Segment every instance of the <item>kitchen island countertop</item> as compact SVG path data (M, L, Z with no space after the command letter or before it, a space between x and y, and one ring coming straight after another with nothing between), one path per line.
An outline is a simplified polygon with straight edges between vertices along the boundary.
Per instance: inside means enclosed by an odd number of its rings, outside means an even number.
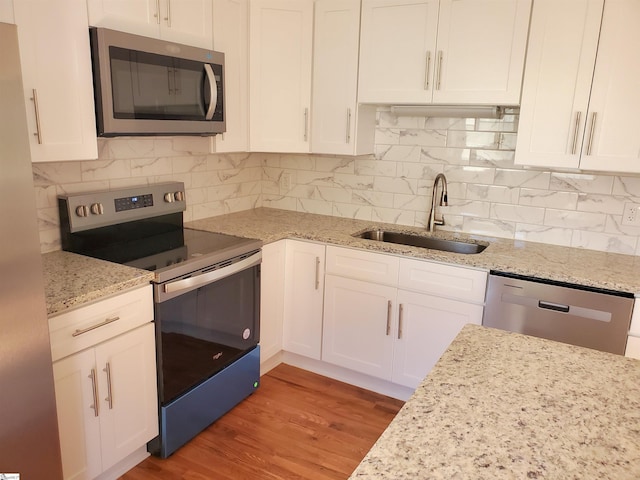
M592 479L635 480L640 478L640 361L602 352L475 325L467 325L461 332L353 473L350 480L457 479L491 480L510 479Z

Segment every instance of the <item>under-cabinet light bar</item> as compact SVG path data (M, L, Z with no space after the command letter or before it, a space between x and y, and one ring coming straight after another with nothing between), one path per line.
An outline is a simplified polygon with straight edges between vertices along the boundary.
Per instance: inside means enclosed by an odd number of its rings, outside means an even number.
M435 105L403 105L401 106L391 106L391 113L397 116L415 116L436 117L475 118L501 118L504 114L504 108L500 106L479 106Z

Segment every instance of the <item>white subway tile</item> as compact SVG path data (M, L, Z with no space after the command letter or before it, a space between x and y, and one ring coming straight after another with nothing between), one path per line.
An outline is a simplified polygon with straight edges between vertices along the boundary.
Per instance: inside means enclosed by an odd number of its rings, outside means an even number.
M350 218L362 220L371 220L372 216L372 207L369 206L357 205L350 203L342 203L336 202L333 206L332 215L339 217L346 218Z
M475 183L486 184L493 184L496 173L496 169L487 167L467 166L445 166L444 171L446 177L448 181L453 182Z
M495 177L494 184L515 187L533 188L542 189L548 189L550 181L550 173L530 170L504 169L497 168L495 172Z
M519 223L538 224L543 224L545 212L544 208L516 205L495 203L491 205L491 210L490 217L502 221L506 221Z
M608 195L578 193L577 211L595 212L618 215L622 215L624 209L624 205L629 199L628 197Z
M556 172L552 172L550 180L550 190L571 191L585 193L612 194L614 176Z
M402 225L408 225L413 226L414 220L414 212L406 210L400 210L389 208L374 207L372 211L372 220L374 221Z
M417 180L413 178L399 177L391 178L393 177L374 177L374 190L380 192L385 192L410 195L415 195L417 192Z
M544 222L544 226L551 226L590 231L604 231L606 219L606 215L599 213L592 213L555 209L547 208L545 213Z
M520 223L516 225L516 231L514 237L517 240L521 240L531 242L536 242L564 246L570 246L572 240L573 230L566 228L560 228L538 225Z
M35 186L47 186L61 184L70 184L82 181L82 164L92 162L52 162L50 163L36 163L32 164L33 176Z
M613 195L625 195L631 197L635 197L640 198L640 176L633 177L629 176L615 176L612 191Z
M520 193L519 204L521 205L541 207L552 207L567 210L575 210L578 202L578 194L575 192L563 192L541 189L521 188Z
M321 157L316 157L315 162L315 170L321 172L334 172L350 174L355 173L355 159L352 157L335 157L323 156Z
M297 205L297 211L302 212L318 214L327 215L331 215L333 211L333 204L330 202L326 202L322 200L318 200L307 198L299 198Z
M467 185L465 190L467 199L472 200L478 200L501 203L514 204L518 203L520 195L520 189L516 187L510 187L498 185L485 185L472 183ZM451 192L448 196L452 197Z
M515 224L514 222L501 221L496 219L482 218L465 217L463 221L463 229L466 233L485 236L492 236L506 238L514 238Z
M449 131L446 137L446 147L471 148L499 149L499 134L492 132L473 132L461 131Z
M393 208L394 194L390 193L367 191L360 191L354 191L352 195L352 203L359 205L367 205L374 207Z
M108 160L104 161L100 160L93 161L81 162L82 181L102 180L116 178L124 178L131 177L131 160Z
M354 174L361 176L384 176L395 177L396 175L398 162L392 161L387 161L372 159L355 159ZM412 162L411 165L415 165Z
M405 145L418 145L424 147L446 147L447 137L446 131L436 130L401 130L398 144Z
M420 161L423 163L440 163L450 165L469 165L473 150L466 148L427 147L423 147L420 151Z
M490 167L510 168L514 168L514 152L507 150L479 150L472 150L469 162L470 165Z
M420 146L410 145L376 145L374 150L376 160L391 162L420 162L421 149ZM373 160L370 158L366 157L362 160L371 161ZM357 160L356 163L360 163Z
M157 175L168 175L173 173L173 167L171 158L167 157L154 157L156 158L134 159L130 160L131 169L130 176L135 177L145 177Z
M574 230L571 246L616 253L632 255L635 253L637 245L637 237L613 235L612 234Z
M399 144L400 134L400 130L393 128L376 128L374 140L375 144L382 145L395 145Z

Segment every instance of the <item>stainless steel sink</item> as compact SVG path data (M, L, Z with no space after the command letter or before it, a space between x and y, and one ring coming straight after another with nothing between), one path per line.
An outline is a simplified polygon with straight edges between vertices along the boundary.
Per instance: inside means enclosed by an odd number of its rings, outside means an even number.
M443 251L465 254L478 254L485 250L488 245L461 241L421 236L416 234L412 234L380 230L369 230L364 232L352 235L355 237L382 242L413 246Z

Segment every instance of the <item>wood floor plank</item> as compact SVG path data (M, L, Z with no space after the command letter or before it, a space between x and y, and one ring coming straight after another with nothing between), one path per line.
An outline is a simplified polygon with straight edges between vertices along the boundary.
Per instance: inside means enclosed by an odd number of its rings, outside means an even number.
M349 476L402 406L403 402L287 365L281 364L262 377L260 387L257 391L167 459L150 457L123 476L121 480L342 480Z

